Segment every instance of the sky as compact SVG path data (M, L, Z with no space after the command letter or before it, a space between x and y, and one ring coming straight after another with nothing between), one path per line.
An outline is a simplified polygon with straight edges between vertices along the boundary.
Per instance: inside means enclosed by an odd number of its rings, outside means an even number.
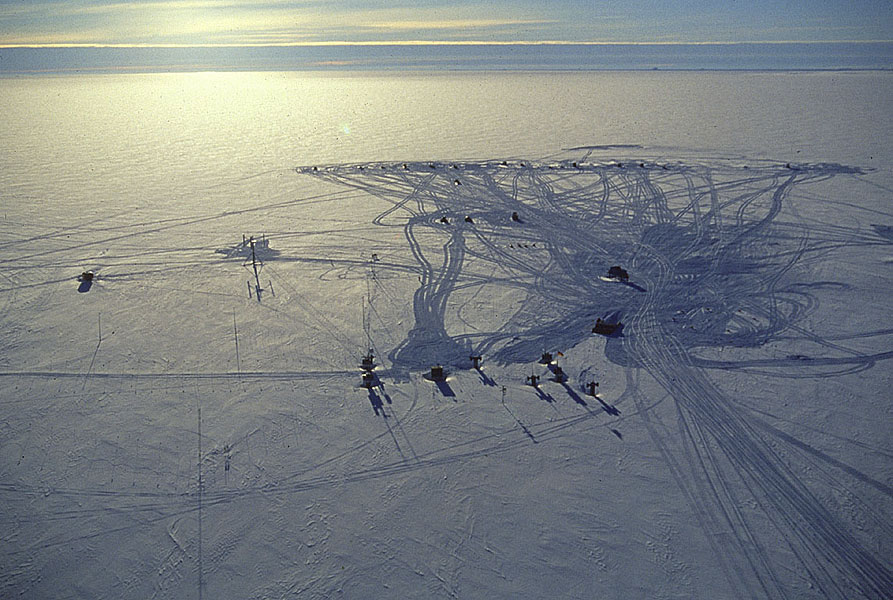
M484 2L473 0L83 0L0 0L0 47L31 46L122 46L287 45L444 42L458 44L476 42L501 43L655 43L879 41L893 40L893 0L503 0Z

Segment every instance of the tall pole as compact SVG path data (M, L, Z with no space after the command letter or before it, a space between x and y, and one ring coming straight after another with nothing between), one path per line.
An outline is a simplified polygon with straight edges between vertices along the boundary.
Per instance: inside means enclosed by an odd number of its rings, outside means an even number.
M199 599L201 600L202 596L203 573L202 554L202 492L203 494L201 463L202 463L201 426L201 408L199 405L198 410L198 589Z
M257 265L255 251L255 241L252 236L249 241L250 241L250 245L252 254L252 264L255 276L256 282L256 289L258 293L258 300L260 300L260 295L261 287L259 283L259 278L257 269Z
M233 314L234 332L235 348L237 363L237 371L239 374L240 382L241 380L241 374L240 359L238 338L238 334L237 327L235 310L234 309Z
M367 346L370 350L372 348L371 333L371 310L368 314L365 307L366 301L365 295L362 300L363 312L363 327L366 334L367 340ZM370 302L370 310L371 308L371 300Z

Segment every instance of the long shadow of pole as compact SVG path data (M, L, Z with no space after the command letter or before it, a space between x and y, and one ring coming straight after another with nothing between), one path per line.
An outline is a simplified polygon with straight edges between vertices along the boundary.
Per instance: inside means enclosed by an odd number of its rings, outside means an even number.
M507 405L505 401L506 392L506 388L504 385L502 388L502 402L503 406L506 410L512 417L525 434L529 437L534 444L539 443L533 434L527 427L511 410Z

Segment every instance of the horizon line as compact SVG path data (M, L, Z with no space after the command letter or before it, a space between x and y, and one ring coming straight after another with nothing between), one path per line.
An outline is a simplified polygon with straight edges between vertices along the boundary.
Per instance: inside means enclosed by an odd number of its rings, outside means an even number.
M243 43L48 43L22 43L0 44L0 49L82 49L129 48L159 49L218 48L312 47L341 46L530 46L709 46L732 45L855 44L891 44L893 40L861 40L845 39L843 40L764 40L714 41L577 41L559 40L509 41L429 40L363 41L322 41Z

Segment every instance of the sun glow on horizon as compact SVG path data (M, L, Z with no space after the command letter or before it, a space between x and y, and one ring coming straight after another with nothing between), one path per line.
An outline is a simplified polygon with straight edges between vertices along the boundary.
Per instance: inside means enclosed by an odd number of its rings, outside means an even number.
M483 2L419 0L404 6L382 0L370 0L357 9L355 3L335 0L316 2L291 0L171 0L102 2L95 0L54 0L32 3L0 3L0 47L148 47L159 48L348 45L571 44L673 44L821 42L866 42L889 41L893 27L893 5L867 0L851 4L828 2L818 6L808 0L754 0L753 7L740 7L721 0L695 0L682 6L666 6L642 0L588 6L576 0L557 0L547 5L529 0ZM795 22L786 17L791 14L799 14Z

